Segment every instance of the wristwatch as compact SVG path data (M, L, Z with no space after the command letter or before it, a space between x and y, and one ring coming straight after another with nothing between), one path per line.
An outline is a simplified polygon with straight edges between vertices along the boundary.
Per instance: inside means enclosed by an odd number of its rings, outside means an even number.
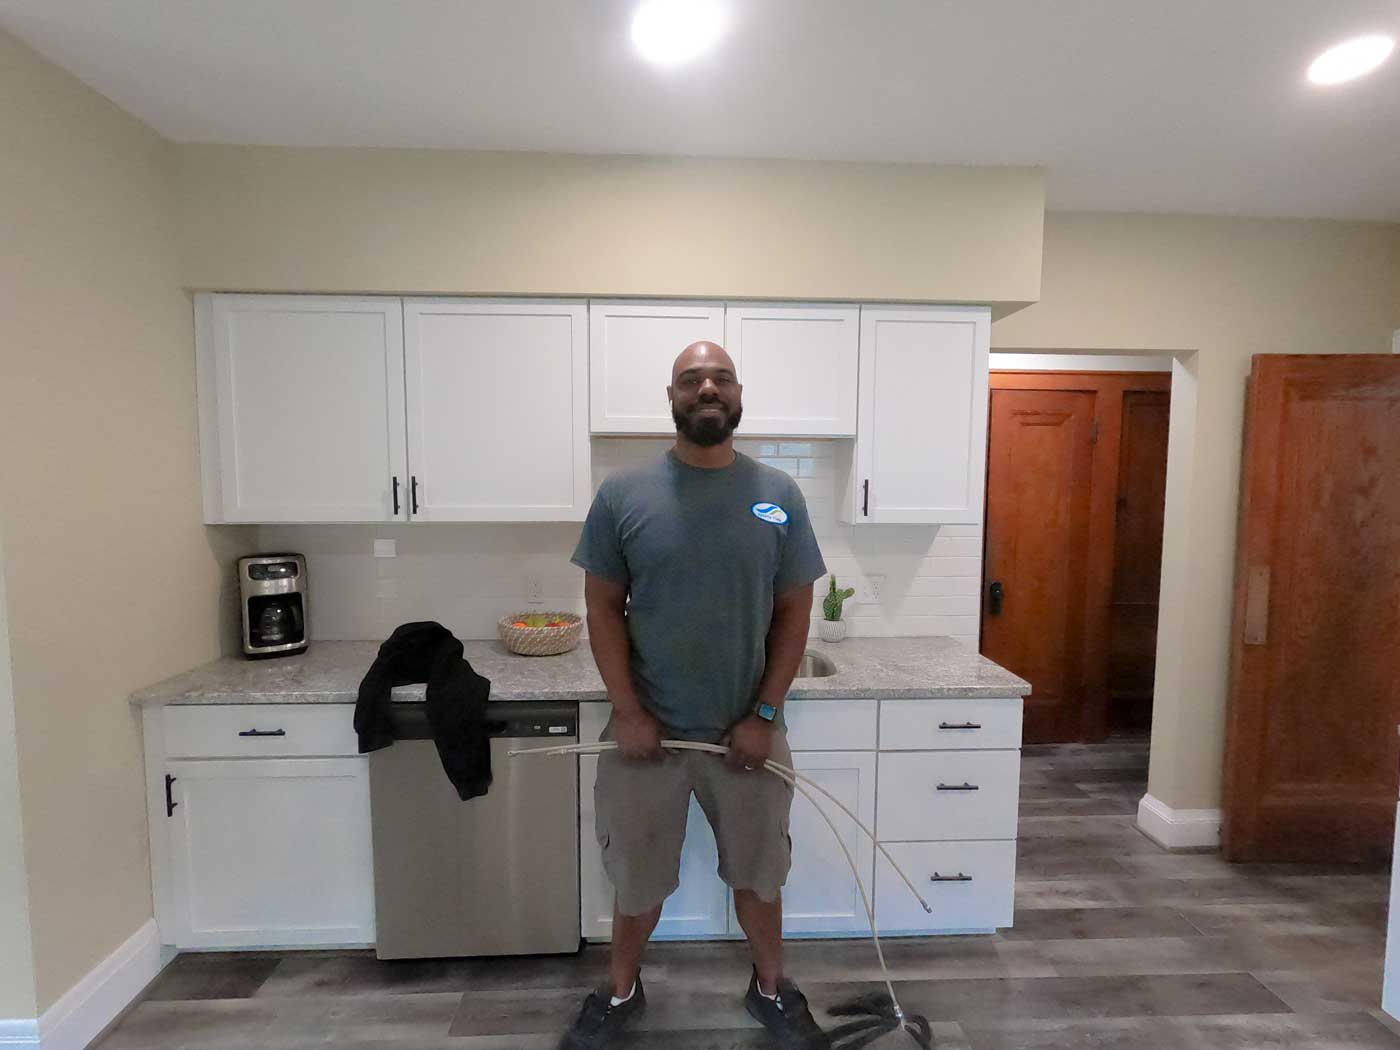
M770 723L774 722L777 714L777 708L769 703L763 702L758 704L753 713L762 719Z

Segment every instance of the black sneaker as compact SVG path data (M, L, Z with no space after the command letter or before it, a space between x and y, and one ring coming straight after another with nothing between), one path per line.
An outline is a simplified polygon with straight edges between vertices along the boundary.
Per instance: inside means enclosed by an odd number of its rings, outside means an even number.
M595 990L588 995L579 1016L560 1041L559 1050L602 1050L631 1020L645 1013L645 997L641 979L639 974L632 996L626 1001L615 1006L611 1005L612 993L611 988Z
M770 999L760 993L755 970L745 1000L746 1011L764 1026L783 1050L829 1050L831 1044L827 1036L815 1022L805 997L791 980L784 978L779 981L777 1001Z

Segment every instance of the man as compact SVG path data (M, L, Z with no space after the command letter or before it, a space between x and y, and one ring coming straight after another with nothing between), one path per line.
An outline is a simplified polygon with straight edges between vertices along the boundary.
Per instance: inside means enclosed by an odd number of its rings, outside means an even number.
M814 581L826 572L800 490L789 476L734 451L732 435L742 416L741 388L730 355L713 342L697 342L677 357L667 391L677 432L676 444L661 459L606 478L589 512L572 561L586 570L585 595L591 647L613 708L605 738L616 739L619 750L600 755L595 791L597 834L605 869L616 890L609 984L591 994L560 1046L568 1050L601 1048L646 1006L639 964L666 897L676 889L689 799L695 793L716 835L720 875L733 890L735 911L747 937L754 966L745 1006L785 1047L828 1048L797 986L783 976L780 891L790 867L789 813L793 789L761 768L768 758L791 765L780 711L807 641ZM662 738L723 742L729 755L662 751Z

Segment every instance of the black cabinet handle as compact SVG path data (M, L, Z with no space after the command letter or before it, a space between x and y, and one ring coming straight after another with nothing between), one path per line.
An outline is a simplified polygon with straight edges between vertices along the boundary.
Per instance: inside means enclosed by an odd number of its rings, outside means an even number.
M999 581L994 581L990 584L989 591L989 615L1001 615L1004 597L1004 585Z
M173 800L172 790L172 786L178 778L168 774L165 774L165 796L167 812L167 817L173 816L173 810L180 804Z
M282 737L286 735L285 729L278 729L271 731L262 731L255 729L245 731L240 731L238 735L241 737Z
M946 876L936 872L930 877L930 881L936 883L961 882L969 882L973 881L973 877L960 872L956 875L950 875Z
M416 515L419 511L418 494L418 483L416 475L411 475L411 499L410 503L411 513Z
M981 790L979 786L965 782L960 785L950 785L942 783L937 784L937 791L976 791Z
M400 512L399 486L400 486L399 480L396 475L392 477L393 509L393 515L397 516Z
M938 728L941 730L980 730L983 725L970 722L958 723L940 722Z
M863 481L863 494L862 515L868 517L869 513L868 509L869 497L869 480L868 478Z

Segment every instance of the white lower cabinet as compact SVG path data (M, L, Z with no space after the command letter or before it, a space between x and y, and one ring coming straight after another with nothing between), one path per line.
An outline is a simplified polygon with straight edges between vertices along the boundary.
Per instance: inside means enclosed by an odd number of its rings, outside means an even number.
M351 728L353 705L234 705L176 706L143 710L154 901L162 943L185 949L220 948L363 946L375 943L375 923L368 769Z
M359 758L199 760L166 762L165 769L171 781L169 828L170 921L162 926L163 940L180 948L338 945L374 942L373 888L367 764Z
M783 895L784 932L789 935L811 934L864 933L870 928L858 886L842 851L841 843L849 850L867 887L872 885L874 846L852 820L815 790L813 794L840 831L840 842L810 800L800 795L794 798L790 824L792 866ZM794 768L837 798L868 826L874 827L876 755L872 752L794 752Z
M881 932L915 934L989 930L1012 924L1021 700L815 700L791 702L787 715L794 767L844 804L878 834L935 910L928 915L852 819L818 792L812 794L834 822L871 894ZM784 932L790 936L865 936L870 928L858 887L833 833L809 798L796 796L791 816L792 866L784 892ZM676 938L743 936L725 886L718 877L715 843L704 815L692 798L678 889L666 902L656 936ZM611 937L613 894L602 865L594 827L593 789L598 758L580 759L582 932L591 941ZM607 703L581 704L580 740L597 741L610 713ZM905 750L911 743L928 745L915 733L886 735L885 728L906 719L919 726L932 715L934 750ZM948 736L935 728L942 722L995 726L995 733L969 729Z

